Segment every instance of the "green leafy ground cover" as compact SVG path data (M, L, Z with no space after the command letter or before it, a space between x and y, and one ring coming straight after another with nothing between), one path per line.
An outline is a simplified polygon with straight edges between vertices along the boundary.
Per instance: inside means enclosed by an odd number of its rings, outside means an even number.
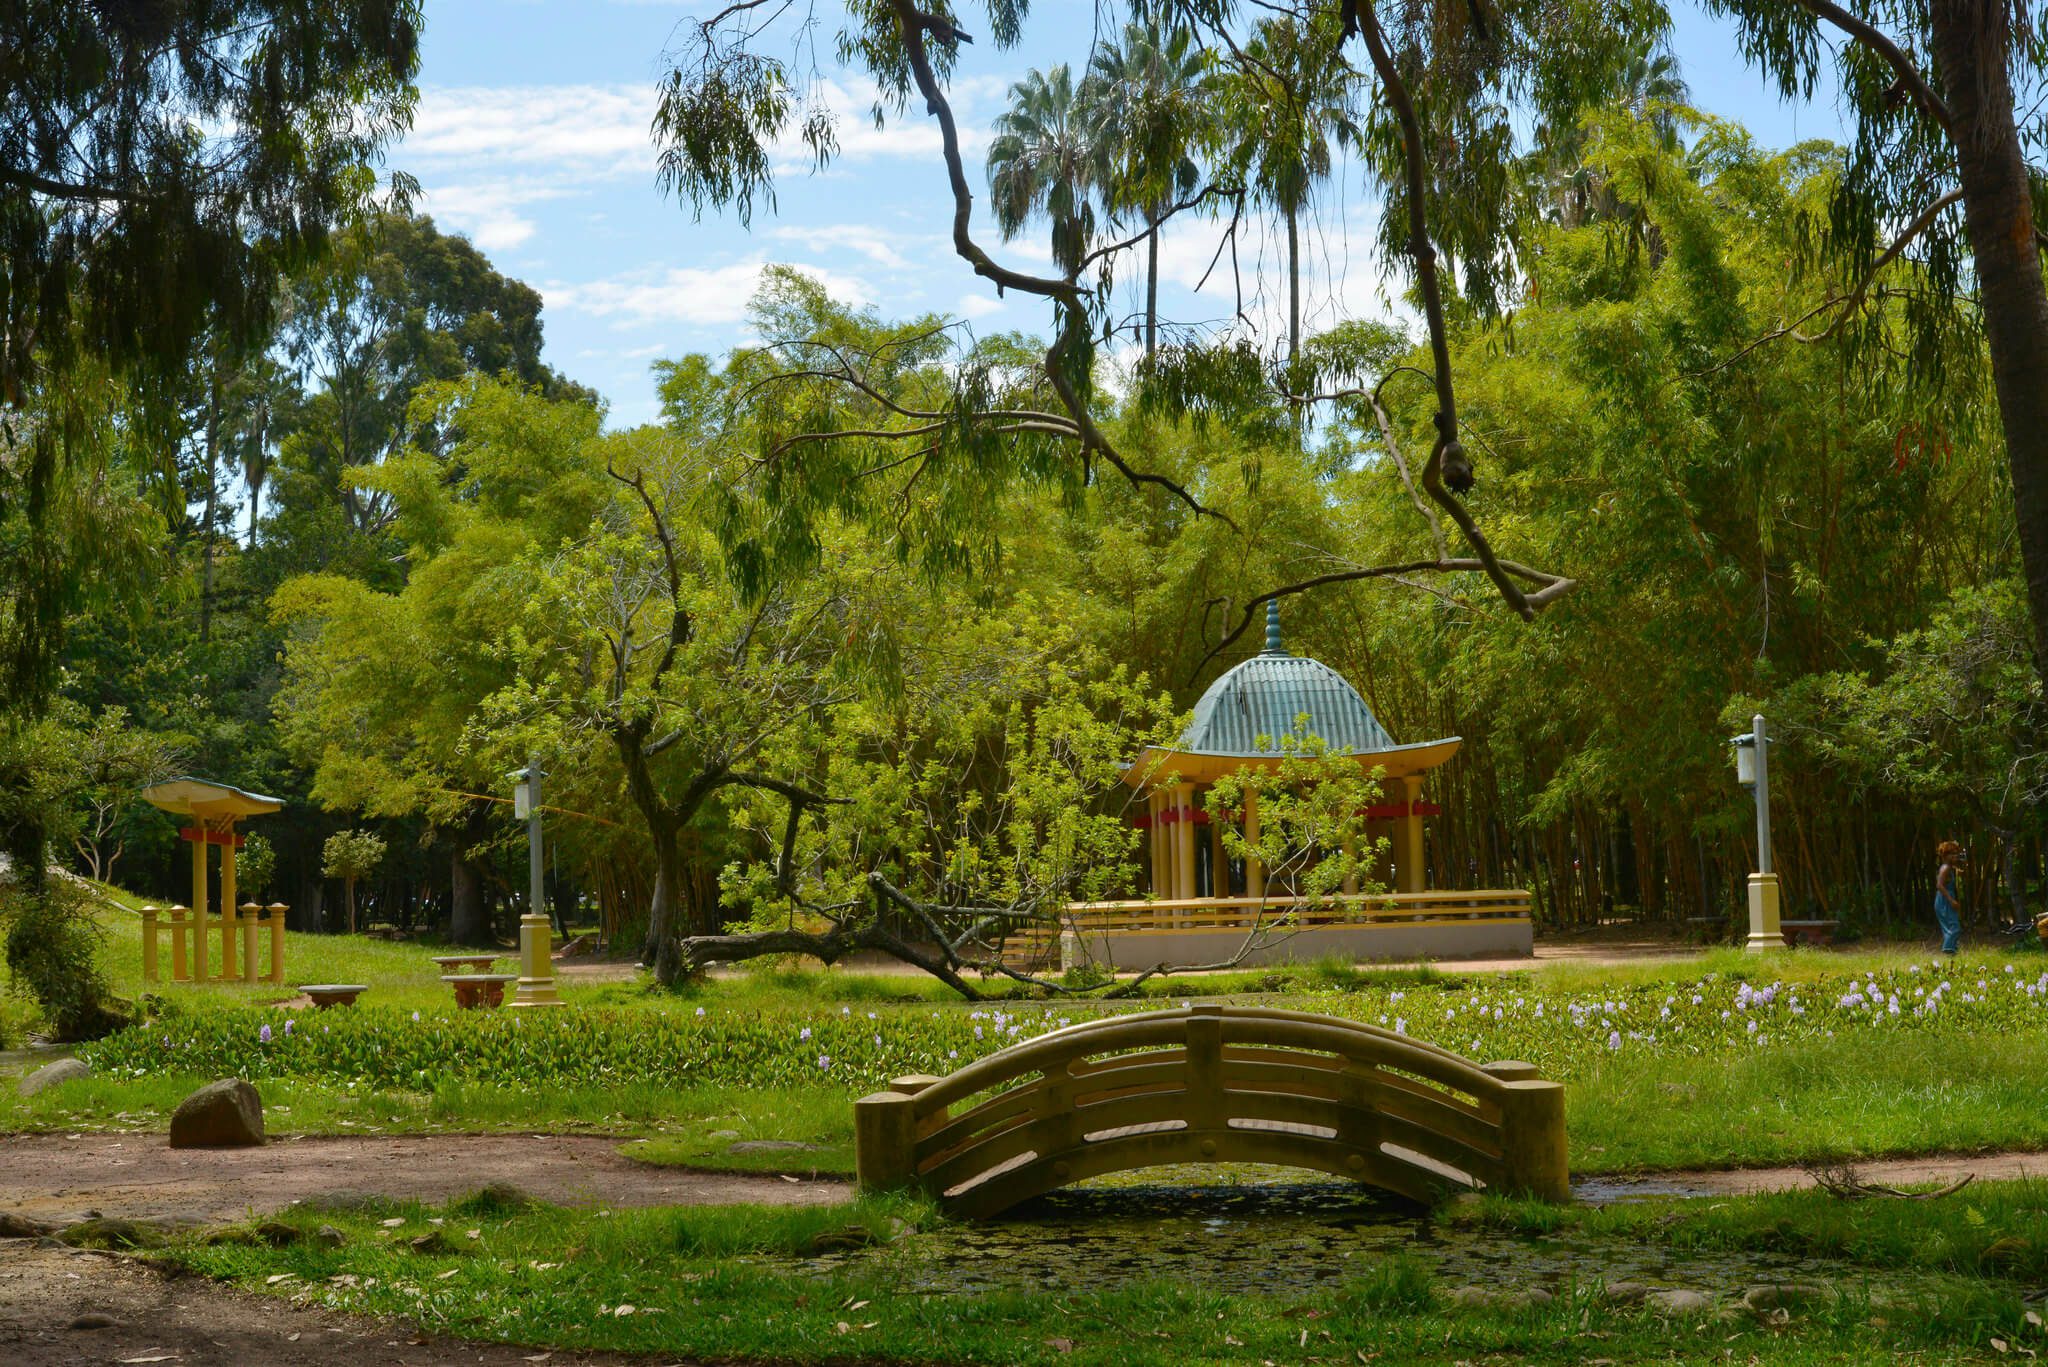
M406 1203L286 1214L304 1232L329 1223L343 1235L339 1248L306 1241L283 1248L184 1241L166 1255L174 1264L261 1291L344 1310L407 1318L435 1331L542 1346L682 1353L704 1358L1094 1364L1450 1361L1498 1354L1536 1362L1759 1361L1790 1363L1982 1360L2048 1345L2022 1279L1983 1257L1990 1231L2039 1207L2040 1188L1984 1188L1970 1205L1908 1203L1829 1212L1819 1197L1733 1199L1705 1216L1678 1202L1558 1217L1583 1220L1582 1236L1606 1247L1663 1236L1768 1239L1774 1229L1876 1218L1870 1238L1824 1241L1844 1261L1843 1275L1812 1303L1780 1317L1737 1309L1726 1294L1708 1311L1674 1315L1609 1303L1597 1279L1567 1286L1547 1305L1458 1305L1422 1260L1410 1255L1362 1260L1359 1273L1325 1289L1259 1295L1205 1288L1199 1267L1172 1281L951 1295L911 1286L902 1273L934 1213L910 1202L869 1199L838 1208L574 1211L474 1200L436 1209ZM836 1268L806 1260L820 1236L888 1236L909 1227L899 1241ZM1525 1223L1540 1234L1539 1214L1499 1203L1456 1218ZM1975 1239L1977 1253L1930 1254Z

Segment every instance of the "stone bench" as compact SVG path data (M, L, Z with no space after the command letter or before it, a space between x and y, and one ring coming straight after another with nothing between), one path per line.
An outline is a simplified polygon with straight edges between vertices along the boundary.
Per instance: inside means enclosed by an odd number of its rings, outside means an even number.
M431 960L444 975L489 973L494 964L507 956L494 952L480 952L476 953L435 956Z
M1830 946L1838 921L1831 920L1781 920L1779 924L1780 932L1787 947L1796 947L1802 944L1817 947Z
M517 974L472 973L443 975L442 981L451 984L454 990L458 1007L463 1009L494 1008L502 1005L505 985L517 981Z
M325 1009L335 1006L352 1006L360 994L369 990L368 985L356 984L316 984L298 986L296 990L308 997L316 1008Z

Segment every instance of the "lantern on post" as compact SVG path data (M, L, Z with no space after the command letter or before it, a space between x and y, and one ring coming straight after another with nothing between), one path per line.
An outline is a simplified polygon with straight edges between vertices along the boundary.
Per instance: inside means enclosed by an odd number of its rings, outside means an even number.
M1730 738L1735 756L1738 782L1752 790L1755 802L1757 829L1758 868L1748 879L1749 930L1743 947L1752 953L1784 947L1780 925L1780 888L1772 863L1769 803L1769 742L1764 716L1756 714L1751 731Z
M542 909L544 902L540 783L545 774L532 762L509 776L514 777L514 814L527 822L529 849L529 906L520 921L520 974L511 1005L515 1008L565 1005L556 993L551 957L551 924Z

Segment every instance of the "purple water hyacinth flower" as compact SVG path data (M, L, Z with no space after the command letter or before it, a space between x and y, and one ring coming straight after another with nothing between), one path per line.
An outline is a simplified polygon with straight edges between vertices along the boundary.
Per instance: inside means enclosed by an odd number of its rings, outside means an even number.
M799 1036L800 1042L810 1040L812 1036L812 1031L811 1027L806 1026L801 1029Z
M695 1016L699 1018L705 1017L706 1013L706 1009L700 1005L695 1010Z
M420 1013L416 1010L414 1010L411 1015L412 1021L419 1022L421 1018Z
M259 1042L266 1045L271 1042L272 1032L270 1025L266 1023L261 1026L259 1030Z
M286 1020L283 1031L284 1035L288 1037L292 1035L294 1030L295 1021L291 1020Z
M1621 1046L1621 1037L1618 1031L1613 1031L1609 1033L1608 1042L1608 1046L1611 1051L1618 1051Z
M830 1055L820 1054L818 1060L818 1065L821 1070L828 1070L831 1065Z

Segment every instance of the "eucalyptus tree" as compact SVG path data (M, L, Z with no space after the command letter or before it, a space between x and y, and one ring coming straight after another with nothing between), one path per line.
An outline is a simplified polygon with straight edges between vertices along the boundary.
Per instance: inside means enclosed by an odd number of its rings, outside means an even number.
M1809 259L1834 283L1826 300L1765 334L1773 340L1851 337L1867 365L1884 366L1889 352L1908 351L1906 377L1952 414L1970 396L1970 376L1945 372L1946 333L1982 330L1988 349L2010 474L2039 666L2048 678L2048 286L2042 261L2048 245L2048 124L2037 115L2048 80L2048 31L2037 6L1995 0L1711 0L1709 10L1735 19L1740 50L1788 97L1809 94L1829 62L1855 129L1833 194L1817 223Z
M1398 61L1376 21L1368 26L1384 105L1397 111L1367 162L1388 187L1384 249L1410 259L1438 360L1439 435L1421 472L1421 487L1457 526L1472 552L1415 565L1373 567L1372 574L1484 574L1515 612L1531 617L1572 587L1567 577L1503 566L1463 499L1475 476L1457 425L1454 384L1443 342L1446 315L1427 224L1438 214L1475 308L1496 307L1509 284L1508 178L1501 154L1515 145L1517 120L1565 119L1606 87L1606 73L1665 22L1656 0L1589 0L1581 5L1513 4L1501 12L1446 2L1401 10ZM974 197L948 85L974 40L955 13L907 0L887 0L849 12L837 49L876 82L876 117L905 116L913 96L939 129L939 163L951 194L950 235L956 254L999 291L1036 295L1051 306L1051 337L1036 365L1013 386L990 386L984 357L957 356L961 382L937 401L897 405L873 359L815 353L790 375L795 386L834 385L877 422L791 432L783 482L836 487L893 469L974 463L1072 492L1056 463L1069 461L1085 486L1099 469L1178 503L1198 518L1218 514L1198 490L1128 457L1101 422L1093 364L1107 314L1104 283L1086 273L1141 244L1154 229L1077 252L1070 240L1048 275L1003 263L975 236ZM662 184L702 208L730 207L744 219L773 196L775 145L803 109L801 133L821 163L837 152L821 71L804 69L804 44L789 59L776 54L779 23L811 24L807 12L739 4L692 23L663 82L655 122ZM1278 384L1243 335L1228 330L1161 354L1144 386L1163 415L1208 413L1238 422L1286 403L1326 401L1295 375ZM1188 31L1233 71L1251 68L1261 20L1219 0L1185 0L1158 15L1164 29ZM1303 13L1291 17L1303 51L1333 55L1315 75L1340 82L1332 51L1366 12L1347 5L1333 34ZM1028 11L1018 0L991 0L985 12L997 47L1016 44ZM1432 140L1423 146L1413 84L1423 79ZM1169 206L1162 220L1188 212L1225 187L1214 186ZM1313 150L1281 120L1272 137L1279 149ZM1240 117L1254 141L1263 123L1254 110ZM809 411L838 423L840 411L818 404ZM1233 249L1234 222L1218 252Z
M24 0L0 9L0 271L0 419L8 449L0 492L0 522L20 516L24 550L5 581L9 618L0 683L11 716L36 716L48 703L66 614L89 581L116 569L110 536L80 555L55 545L78 493L98 480L106 386L181 365L199 335L214 329L231 351L259 349L274 323L275 281L319 257L335 224L350 220L375 192L381 149L411 118L418 49L419 5L389 0L245 0L216 4L100 4L77 0ZM45 840L33 821L8 824L7 845L35 891L40 886Z
M1101 112L1099 123L1110 156L1104 196L1112 213L1135 209L1147 224L1144 337L1147 359L1156 356L1160 226L1171 205L1196 193L1203 179L1199 156L1216 140L1219 87L1211 54L1196 45L1188 29L1164 31L1156 22L1126 25L1121 40L1100 48L1091 62L1090 77Z

